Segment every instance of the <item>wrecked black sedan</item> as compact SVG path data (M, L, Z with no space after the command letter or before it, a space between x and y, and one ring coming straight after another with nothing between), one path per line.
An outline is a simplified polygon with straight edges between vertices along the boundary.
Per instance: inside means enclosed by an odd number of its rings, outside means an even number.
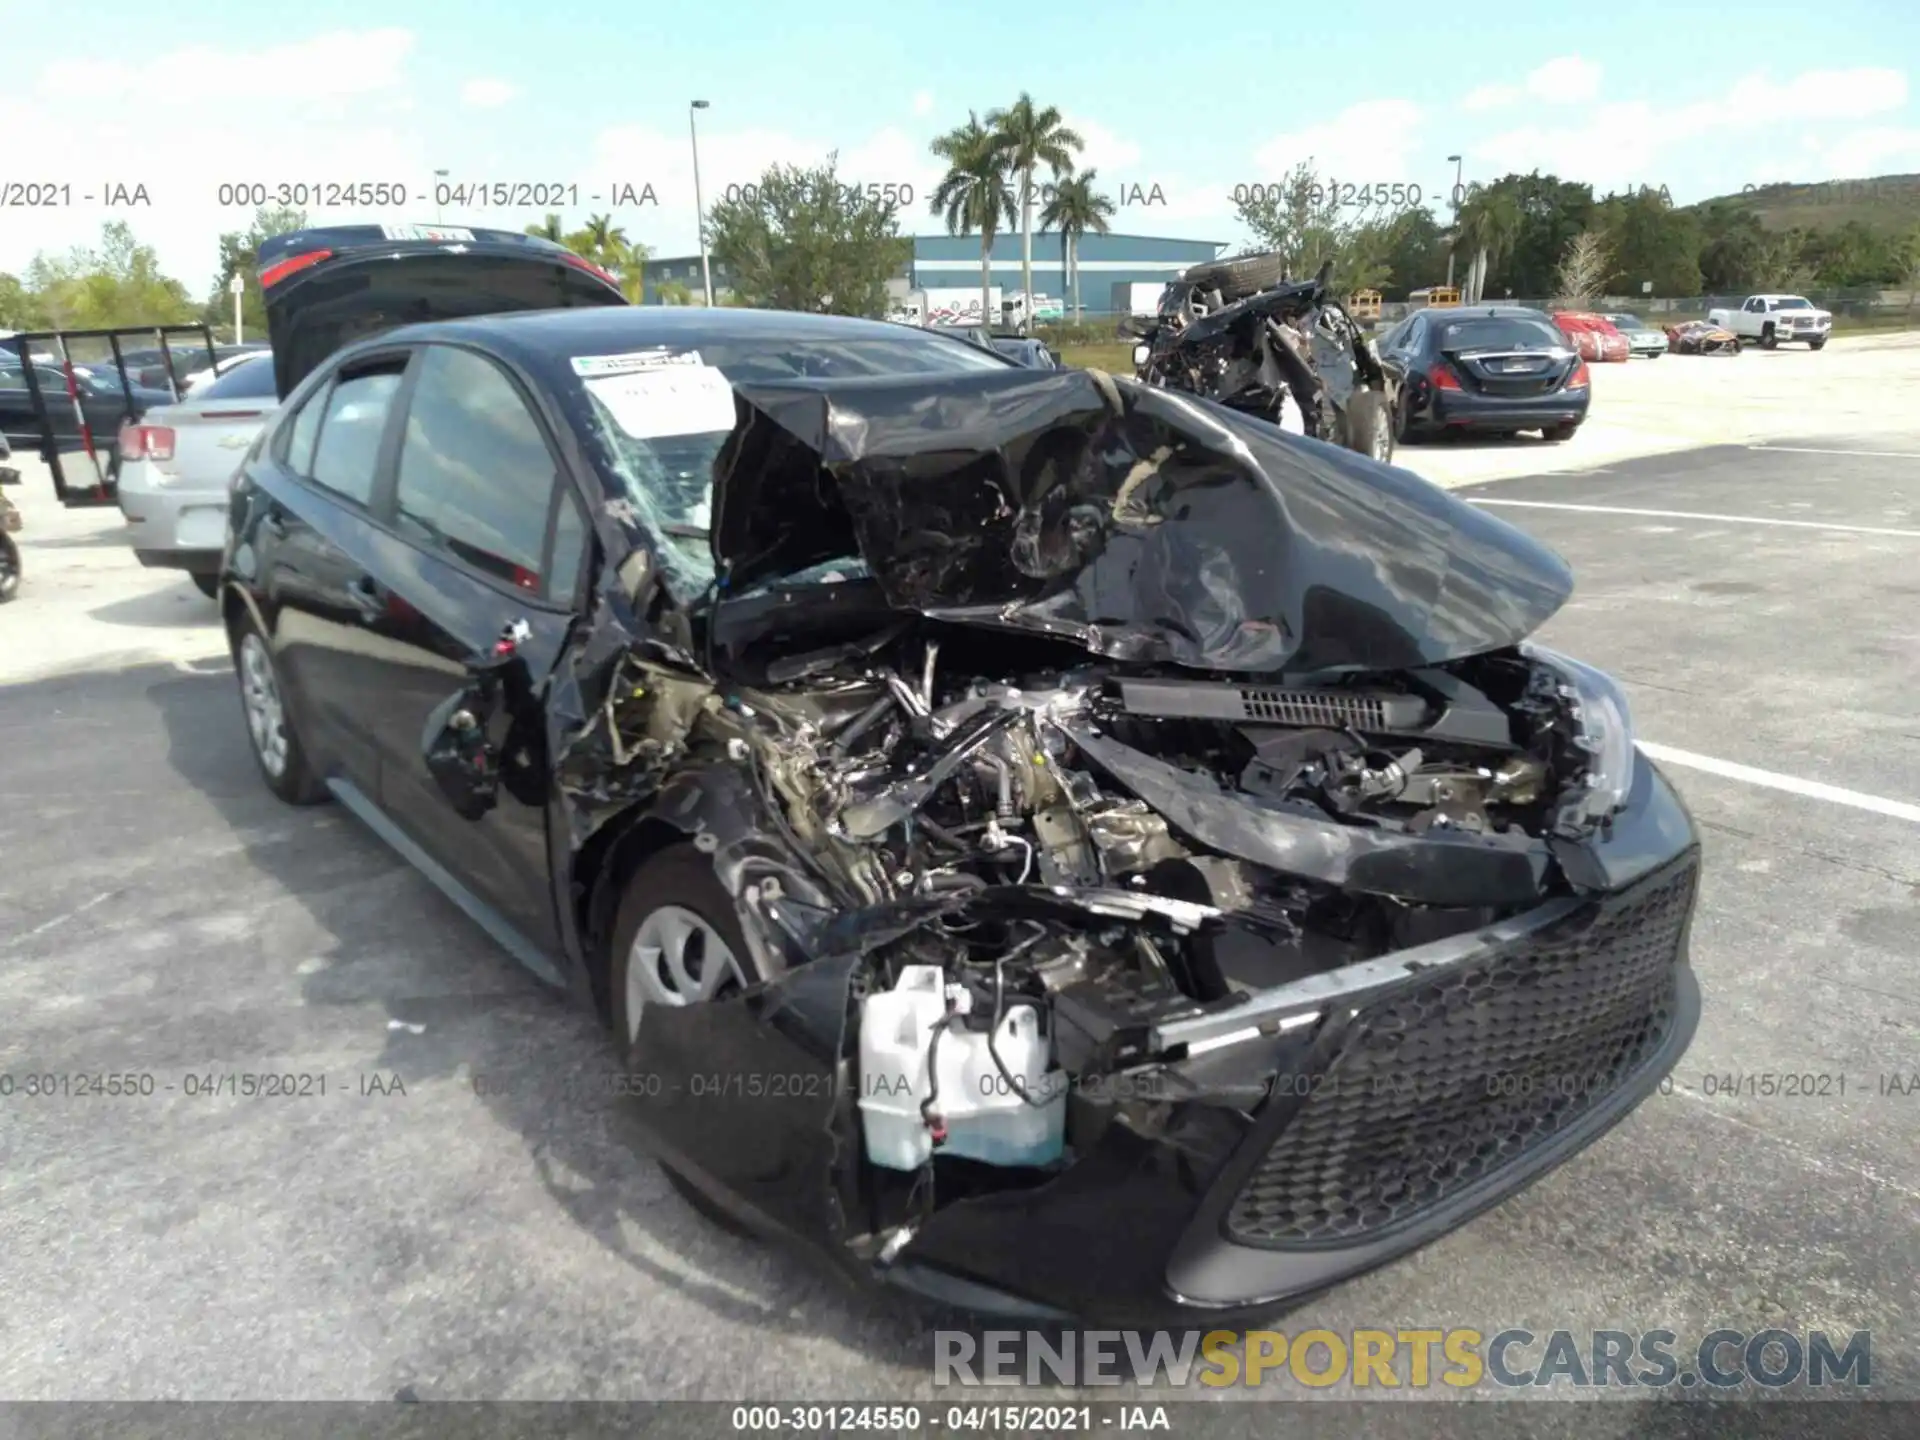
M236 478L222 595L248 727L265 782L290 802L336 797L411 859L531 969L599 1011L627 1055L644 1130L677 1186L713 1217L813 1249L849 1273L981 1312L1164 1322L1264 1315L1459 1226L1592 1142L1658 1085L1691 1040L1700 1001L1686 958L1699 848L1683 804L1633 742L1626 702L1610 679L1528 638L1570 595L1567 566L1530 537L1414 477L1185 395L1090 371L1033 372L897 324L741 310L635 309L573 257L525 237L445 231L287 237L262 249L284 403Z

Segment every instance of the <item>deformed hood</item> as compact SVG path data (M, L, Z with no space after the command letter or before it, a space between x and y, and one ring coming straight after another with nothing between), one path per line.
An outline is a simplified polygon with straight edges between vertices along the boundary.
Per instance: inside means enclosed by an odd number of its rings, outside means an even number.
M1526 534L1411 474L1186 396L1089 372L1007 372L737 386L742 421L716 465L712 542L723 583L734 590L829 560L862 557L891 605L931 616L1061 635L1113 659L1248 672L1413 668L1509 646L1535 631L1572 593L1571 571L1558 555Z

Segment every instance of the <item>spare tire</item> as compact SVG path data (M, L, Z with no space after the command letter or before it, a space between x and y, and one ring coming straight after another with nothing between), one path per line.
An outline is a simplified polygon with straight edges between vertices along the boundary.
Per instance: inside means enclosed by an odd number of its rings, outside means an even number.
M1287 258L1278 254L1260 254L1208 263L1189 268L1182 277L1196 290L1216 289L1223 303L1231 303L1283 283L1287 270Z

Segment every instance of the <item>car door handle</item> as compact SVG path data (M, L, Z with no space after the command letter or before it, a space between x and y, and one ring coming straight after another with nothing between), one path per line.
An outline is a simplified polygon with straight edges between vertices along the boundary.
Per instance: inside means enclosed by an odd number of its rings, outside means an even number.
M372 578L363 576L346 585L346 595L355 608L370 617L382 614L385 608L384 602Z
M262 517L260 525L263 532L276 541L285 539L287 534L287 528L284 520L274 513L269 513Z

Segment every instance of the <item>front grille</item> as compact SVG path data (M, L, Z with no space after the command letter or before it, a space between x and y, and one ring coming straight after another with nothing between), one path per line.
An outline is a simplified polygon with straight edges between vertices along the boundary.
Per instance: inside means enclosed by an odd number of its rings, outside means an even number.
M1676 976L1697 878L1697 856L1692 853L1633 887L1473 962L1396 992L1356 1018L1329 1069L1294 1088L1307 1097L1242 1187L1227 1215L1226 1234L1237 1243L1279 1250L1344 1243L1403 1225L1572 1125L1613 1092L1658 1051L1673 1025Z

